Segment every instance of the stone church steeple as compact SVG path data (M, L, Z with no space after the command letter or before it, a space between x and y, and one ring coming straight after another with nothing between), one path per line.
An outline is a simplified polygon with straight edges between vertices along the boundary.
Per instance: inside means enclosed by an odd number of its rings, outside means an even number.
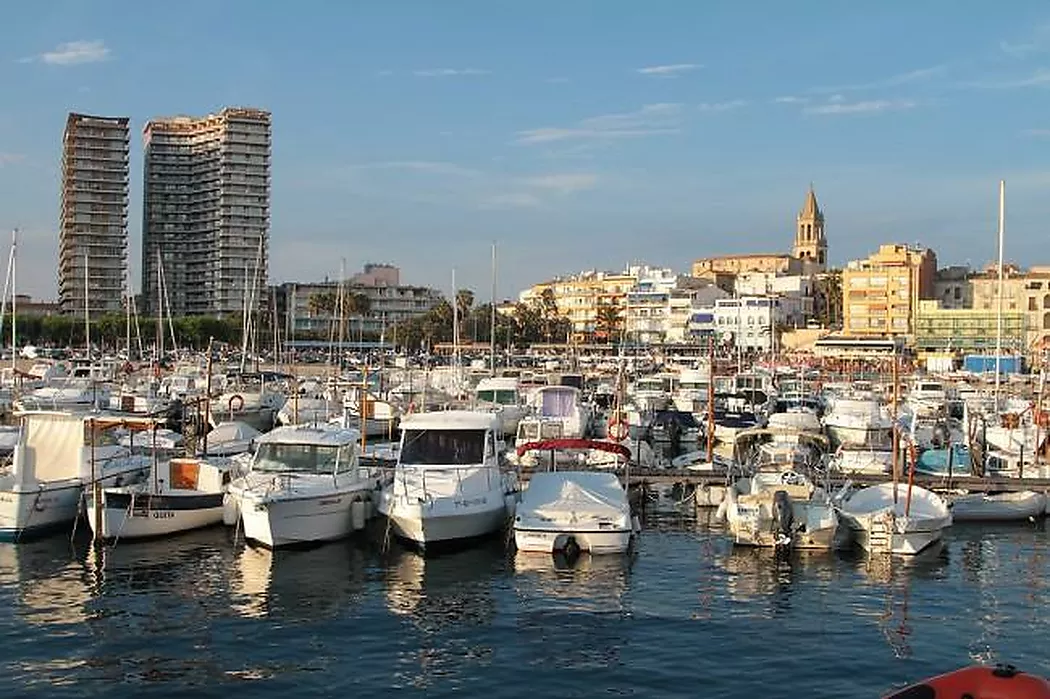
M796 232L792 255L803 261L805 267L812 271L825 271L827 262L827 240L825 234L825 223L823 214L820 209L811 183L802 210L798 213Z

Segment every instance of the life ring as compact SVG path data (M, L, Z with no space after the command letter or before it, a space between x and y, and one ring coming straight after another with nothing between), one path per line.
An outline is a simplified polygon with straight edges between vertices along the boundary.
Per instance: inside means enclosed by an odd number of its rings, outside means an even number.
M1005 699L1050 699L1050 683L1038 676L1024 673L1009 665L999 665L993 668L983 667L971 667L958 670L931 678L887 696L886 699L904 699L923 698L936 699L952 697L995 697Z
M629 434L629 424L624 413L620 412L610 417L607 427L607 434L609 438L617 442L621 442L628 438Z
M243 397L239 394L234 394L229 398L228 403L229 413L239 412L243 409L244 405L244 401ZM236 407L233 407L236 401Z

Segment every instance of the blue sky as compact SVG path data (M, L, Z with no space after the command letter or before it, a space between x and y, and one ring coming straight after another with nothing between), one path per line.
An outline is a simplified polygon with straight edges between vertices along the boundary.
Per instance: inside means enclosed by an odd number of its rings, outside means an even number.
M806 189L812 181L825 212L833 264L864 255L883 242L920 242L935 249L941 263L983 264L994 258L998 179L1007 179L1007 257L1026 264L1049 262L1050 165L1050 7L1042 2L991 3L961 0L873 3L749 1L620 1L364 0L342 3L184 0L175 4L55 0L5 4L0 33L0 230L20 227L18 288L41 298L55 295L60 138L68 110L132 117L131 262L137 288L141 224L141 126L152 116L207 113L228 105L265 107L274 113L271 281L320 279L371 261L396 263L406 281L449 288L454 267L459 283L488 297L490 244L499 245L501 298L555 274L642 261L684 269L699 255L787 249Z

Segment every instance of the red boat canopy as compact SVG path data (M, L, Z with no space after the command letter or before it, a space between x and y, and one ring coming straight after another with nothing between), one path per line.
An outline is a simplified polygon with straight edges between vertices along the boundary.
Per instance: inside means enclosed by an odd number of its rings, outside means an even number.
M622 444L599 440L563 438L524 443L519 445L516 450L519 457L529 451L540 450L588 449L599 450L619 455L629 460L631 454L630 449Z

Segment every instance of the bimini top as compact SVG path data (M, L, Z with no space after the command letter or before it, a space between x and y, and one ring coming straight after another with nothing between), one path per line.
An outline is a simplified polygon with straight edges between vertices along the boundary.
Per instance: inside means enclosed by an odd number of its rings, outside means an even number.
M499 420L495 413L478 411L457 410L437 411L419 413L402 416L400 426L402 430L489 430L496 431L499 427Z
M304 424L300 425L282 426L262 435L255 440L257 444L271 444L275 443L286 444L336 446L343 446L360 442L360 432L355 429L348 429L333 425Z
M513 377L491 377L489 378L483 378L476 387L474 391L489 390L517 390L519 386L518 379Z

